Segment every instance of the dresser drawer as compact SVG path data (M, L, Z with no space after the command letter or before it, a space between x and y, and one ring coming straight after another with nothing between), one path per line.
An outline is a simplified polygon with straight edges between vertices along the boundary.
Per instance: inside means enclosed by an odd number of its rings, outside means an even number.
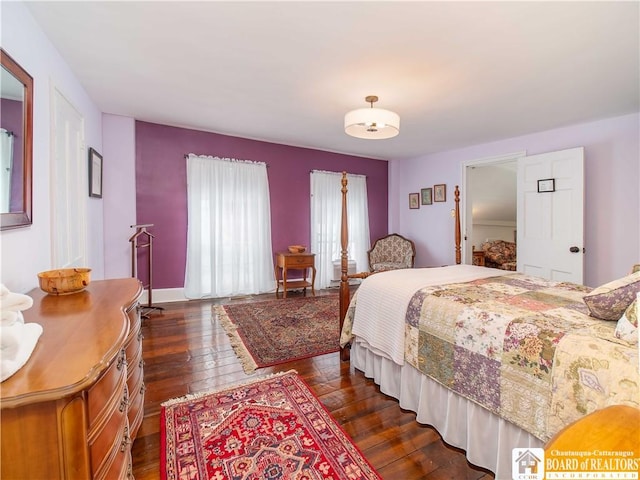
M112 480L110 479L119 480L129 480L133 479L132 470L130 449L128 448L124 451L118 451L109 469L102 475L93 478L96 480Z
M144 397L145 385L141 384L139 389L135 392L131 392L131 398L130 398L128 415L130 436L133 442L136 436L143 419L144 413Z
M129 317L130 325L130 330L140 330L141 320L139 308L139 304L136 304L127 310L127 316Z
M128 416L132 431L137 429L137 425L134 424L134 420L138 414L138 409L142 409L145 387L143 381L143 372L141 368L137 366L132 367L133 373L127 383L129 394L129 412ZM132 433L132 438L135 438L135 433Z
M144 363L142 357L142 351L138 350L135 354L130 357L127 357L127 383L130 389L134 387L138 383L142 381L143 367Z
M132 442L135 438L138 430L142 422L144 414L143 403L144 405L144 393L145 387L143 383L144 364L142 356L142 343L143 337L141 329L141 323L138 308L128 311L128 315L130 320L130 332L125 343L125 349L127 357L127 386L129 394L129 409L127 414L129 423L129 434Z
M314 257L311 255L297 255L295 256L290 256L286 258L286 266L289 268L310 268L314 266Z
M129 450L130 439L128 433L128 423L127 412L128 396L125 389L122 389L119 403L112 410L99 430L90 435L89 442L90 454L92 471L95 476L99 478L103 477L103 473L110 470L114 461L118 460L122 463L126 458L119 454Z
M126 357L129 364L130 360L139 353L142 349L142 335L139 329L135 333L135 335L130 335L125 345Z
M101 421L111 408L113 403L120 401L120 393L123 389L126 382L125 376L127 372L125 355L124 350L122 350L99 380L90 389L88 395L88 406L89 428L92 429L96 422Z

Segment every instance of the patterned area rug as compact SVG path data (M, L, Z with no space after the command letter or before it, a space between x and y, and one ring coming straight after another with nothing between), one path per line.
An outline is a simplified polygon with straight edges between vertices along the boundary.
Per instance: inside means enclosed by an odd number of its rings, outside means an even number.
M242 363L245 373L250 374L257 368L275 365L338 351L339 347L339 295L326 295L325 296L278 299L254 303L219 305L213 307L231 340L234 350Z
M207 479L228 480L284 480L379 479L380 477L295 371L289 371L215 393L202 394L164 402L161 412L161 466L161 477L166 480Z

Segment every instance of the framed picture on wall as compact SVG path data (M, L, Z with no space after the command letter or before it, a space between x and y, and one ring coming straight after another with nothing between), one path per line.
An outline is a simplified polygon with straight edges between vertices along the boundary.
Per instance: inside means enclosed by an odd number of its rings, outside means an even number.
M409 208L412 209L419 209L420 205L420 201L419 194L417 193L410 193L409 196Z
M89 157L88 161L89 165L89 196L91 197L102 198L102 180L103 158L97 151L92 148L89 148Z
M542 179L537 181L537 193L554 192L555 190L555 179L551 178L552 179Z
M445 202L446 200L446 184L436 184L438 185L434 185L434 201L437 202Z
M431 205L433 201L433 189L431 188L425 188L421 189L421 204L424 205Z

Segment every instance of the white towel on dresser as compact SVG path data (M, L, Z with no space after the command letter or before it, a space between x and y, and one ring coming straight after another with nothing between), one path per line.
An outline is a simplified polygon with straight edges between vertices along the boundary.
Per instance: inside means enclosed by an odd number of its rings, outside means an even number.
M8 326L12 325L17 322L24 323L24 319L21 311L8 311L0 310L0 326Z
M409 303L415 292L424 287L469 281L510 273L501 270L470 265L453 265L442 267L393 270L374 274L365 279L358 289L355 314L352 331L357 340L363 339L374 349L399 365L404 365L405 335L405 317Z
M17 322L9 326L3 326L0 330L0 358L4 366L5 361L11 361L15 359L18 354L23 337L24 331L24 323Z
M2 327L0 332L2 345L0 363L0 382L5 380L11 376L17 371L24 366L30 357L43 330L42 326L36 323L17 323L9 327Z
M36 323L24 323L22 312L33 305L33 299L29 296L10 292L5 286L0 284L0 382L10 377L18 370L23 367L30 357L43 331L42 326Z
M33 304L33 299L27 295L11 292L2 284L0 284L0 311L22 311L30 308Z

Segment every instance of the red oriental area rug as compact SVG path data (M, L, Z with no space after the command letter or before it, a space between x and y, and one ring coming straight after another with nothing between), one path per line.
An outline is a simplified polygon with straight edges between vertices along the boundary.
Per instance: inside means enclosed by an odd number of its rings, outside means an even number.
M161 477L166 480L226 480L284 480L381 479L376 472L295 371L289 371L217 392L170 400L161 406Z
M250 374L257 368L270 366L338 351L339 347L339 295L326 295L325 296L278 299L252 303L242 303L213 306L214 310L230 338L233 347L243 366L245 373Z

